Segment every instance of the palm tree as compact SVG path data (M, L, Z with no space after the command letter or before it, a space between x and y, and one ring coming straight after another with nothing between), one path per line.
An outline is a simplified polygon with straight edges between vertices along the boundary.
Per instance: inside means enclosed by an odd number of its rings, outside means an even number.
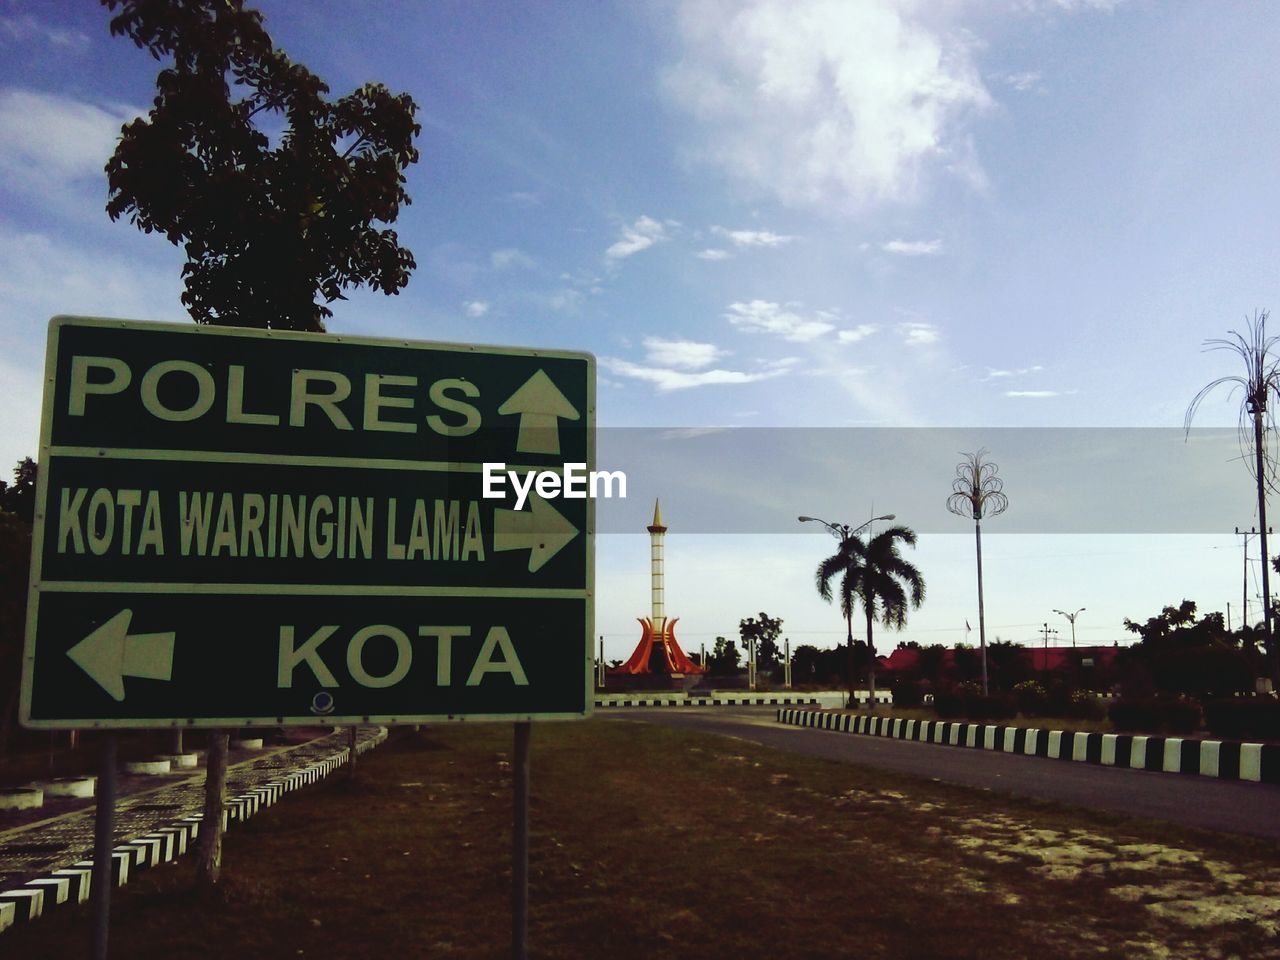
M918 569L899 554L898 541L915 546L917 539L915 532L903 525L896 525L865 541L857 534L844 538L836 553L819 564L815 577L818 593L829 603L833 598L832 581L839 574L839 595L841 612L846 618L848 634L850 699L853 699L854 673L852 634L852 617L855 603L860 601L866 617L868 650L870 655L869 682L871 710L875 704L875 651L873 639L873 624L877 619L885 626L900 630L905 625L908 605L918 609L924 600L925 583Z
M1255 313L1252 320L1245 318L1246 334L1231 330L1227 339L1212 339L1205 342L1206 350L1225 350L1236 354L1244 362L1246 374L1220 377L1209 383L1196 394L1185 413L1184 427L1188 432L1197 409L1207 396L1219 386L1229 385L1233 396L1236 389L1241 389L1244 395L1239 417L1239 428L1242 448L1252 447L1252 457L1245 456L1256 481L1262 559L1262 581L1264 624L1264 645L1273 679L1280 680L1280 661L1273 641L1271 596L1269 591L1266 504L1266 487L1275 483L1277 464L1274 453L1266 450L1265 435L1278 432L1274 409L1268 410L1268 401L1274 395L1280 399L1280 338L1267 336L1265 328L1268 312Z

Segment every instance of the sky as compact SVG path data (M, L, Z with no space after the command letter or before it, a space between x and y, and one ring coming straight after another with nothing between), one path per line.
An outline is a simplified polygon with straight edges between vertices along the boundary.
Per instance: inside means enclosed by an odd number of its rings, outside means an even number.
M816 596L812 571L836 543L814 527L709 523L695 498L680 513L680 488L702 488L703 504L751 488L776 516L816 515L853 524L887 512L922 532L912 558L928 581L927 599L900 636L877 633L881 653L898 641L977 642L973 529L957 517L952 531L900 493L932 476L942 506L960 453L986 445L1002 468L1011 509L983 526L987 637L1040 643L1045 622L1069 643L1070 624L1053 610L1087 608L1075 624L1080 642L1125 642L1124 617L1142 620L1187 597L1238 618L1242 591L1257 611L1257 561L1246 588L1238 527L1257 524L1251 480L1232 445L1170 444L1158 460L1121 450L1108 473L1081 464L1110 430L1177 431L1196 391L1236 367L1202 345L1277 304L1280 78L1269 66L1280 31L1280 10L1270 5L1129 0L667 0L572 3L258 2L274 41L342 94L370 80L413 95L422 129L397 230L419 266L399 297L361 291L334 305L331 333L591 351L597 358L601 452L622 451L630 429L739 432L732 464L710 455L632 476L625 518L643 518L666 495L667 610L693 652L762 610L781 618L790 641L831 647L845 635L839 612ZM55 313L182 322L179 250L105 215L105 164L122 124L148 109L158 64L127 40L109 36L107 11L95 3L0 1L0 464L37 452L45 328ZM597 545L597 625L610 660L628 656L649 607L646 520L626 535L603 514ZM762 481L800 428L824 428L830 449L947 428L923 467L881 443L870 456L815 456L792 464L792 478ZM1001 525L1049 500L1046 473L1057 475L1079 523ZM1234 428L1241 399L1222 389L1201 407L1197 426ZM1116 503L1155 503L1170 520L1134 529ZM1159 499L1191 475L1183 498Z

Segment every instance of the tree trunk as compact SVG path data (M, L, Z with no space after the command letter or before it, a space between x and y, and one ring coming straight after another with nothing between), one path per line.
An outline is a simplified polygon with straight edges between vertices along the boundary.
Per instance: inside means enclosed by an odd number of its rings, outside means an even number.
M349 752L348 762L349 766L348 777L354 780L356 775L357 739L357 726L353 725L348 728Z
M1256 404L1254 408L1254 428L1258 498L1264 622L1264 647L1267 657L1269 672L1273 683L1280 683L1280 664L1272 637L1271 597L1269 590L1269 575L1270 559L1268 555L1268 534L1266 522L1266 486L1264 477L1263 416L1263 404Z
M184 732L182 727L176 727L172 729L171 748L171 752L175 755L181 755L184 751Z
M869 709L874 712L876 705L875 697L876 689L876 664L873 640L873 618L872 607L868 605L867 612L867 642L869 657Z
M227 771L228 735L225 730L211 730L207 759L205 799L198 846L196 882L199 887L210 888L218 882L221 868L223 814Z
M855 691L855 663L851 624L852 614L851 607L847 617L848 686L848 707L852 709L857 707Z

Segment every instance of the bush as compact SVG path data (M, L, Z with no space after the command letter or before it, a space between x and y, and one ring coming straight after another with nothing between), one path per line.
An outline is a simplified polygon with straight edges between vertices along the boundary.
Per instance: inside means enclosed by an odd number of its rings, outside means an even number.
M1214 736L1226 739L1245 740L1280 740L1280 701L1270 697L1251 697L1211 701L1204 705L1205 725Z
M934 709L940 719L948 720L960 718L965 715L965 703L963 695L954 687L937 690L934 695Z
M1106 706L1101 698L1088 691L1076 690L1071 695L1067 716L1074 719L1091 720L1103 720L1107 714Z
M1014 685L1013 692L1018 711L1028 717L1040 716L1044 713L1046 705L1046 692L1042 684L1034 680L1025 680Z
M1000 720L1012 718L1017 714L1017 706L1013 697L1002 695L996 695L984 696L979 693L967 699L964 704L965 708L964 714L971 720Z
M899 680L894 683L892 687L893 703L894 707L913 708L921 706L923 699L923 687L919 682L907 680Z
M1195 732L1200 727L1201 709L1197 702L1189 699L1152 699L1121 700L1114 702L1109 709L1110 719L1117 729L1141 733L1159 733L1163 731L1176 735L1183 735Z

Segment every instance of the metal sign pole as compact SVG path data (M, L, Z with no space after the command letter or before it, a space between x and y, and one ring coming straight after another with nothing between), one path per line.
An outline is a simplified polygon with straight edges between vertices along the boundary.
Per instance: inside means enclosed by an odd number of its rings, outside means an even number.
M95 837L91 886L93 910L93 923L92 960L108 960L109 910L113 868L114 827L114 812L116 788L117 740L115 734L107 732L102 742L99 775L96 787Z
M531 725L528 721L514 723L513 795L514 805L512 860L512 955L515 960L528 960L528 880L529 790L530 775L529 748Z

